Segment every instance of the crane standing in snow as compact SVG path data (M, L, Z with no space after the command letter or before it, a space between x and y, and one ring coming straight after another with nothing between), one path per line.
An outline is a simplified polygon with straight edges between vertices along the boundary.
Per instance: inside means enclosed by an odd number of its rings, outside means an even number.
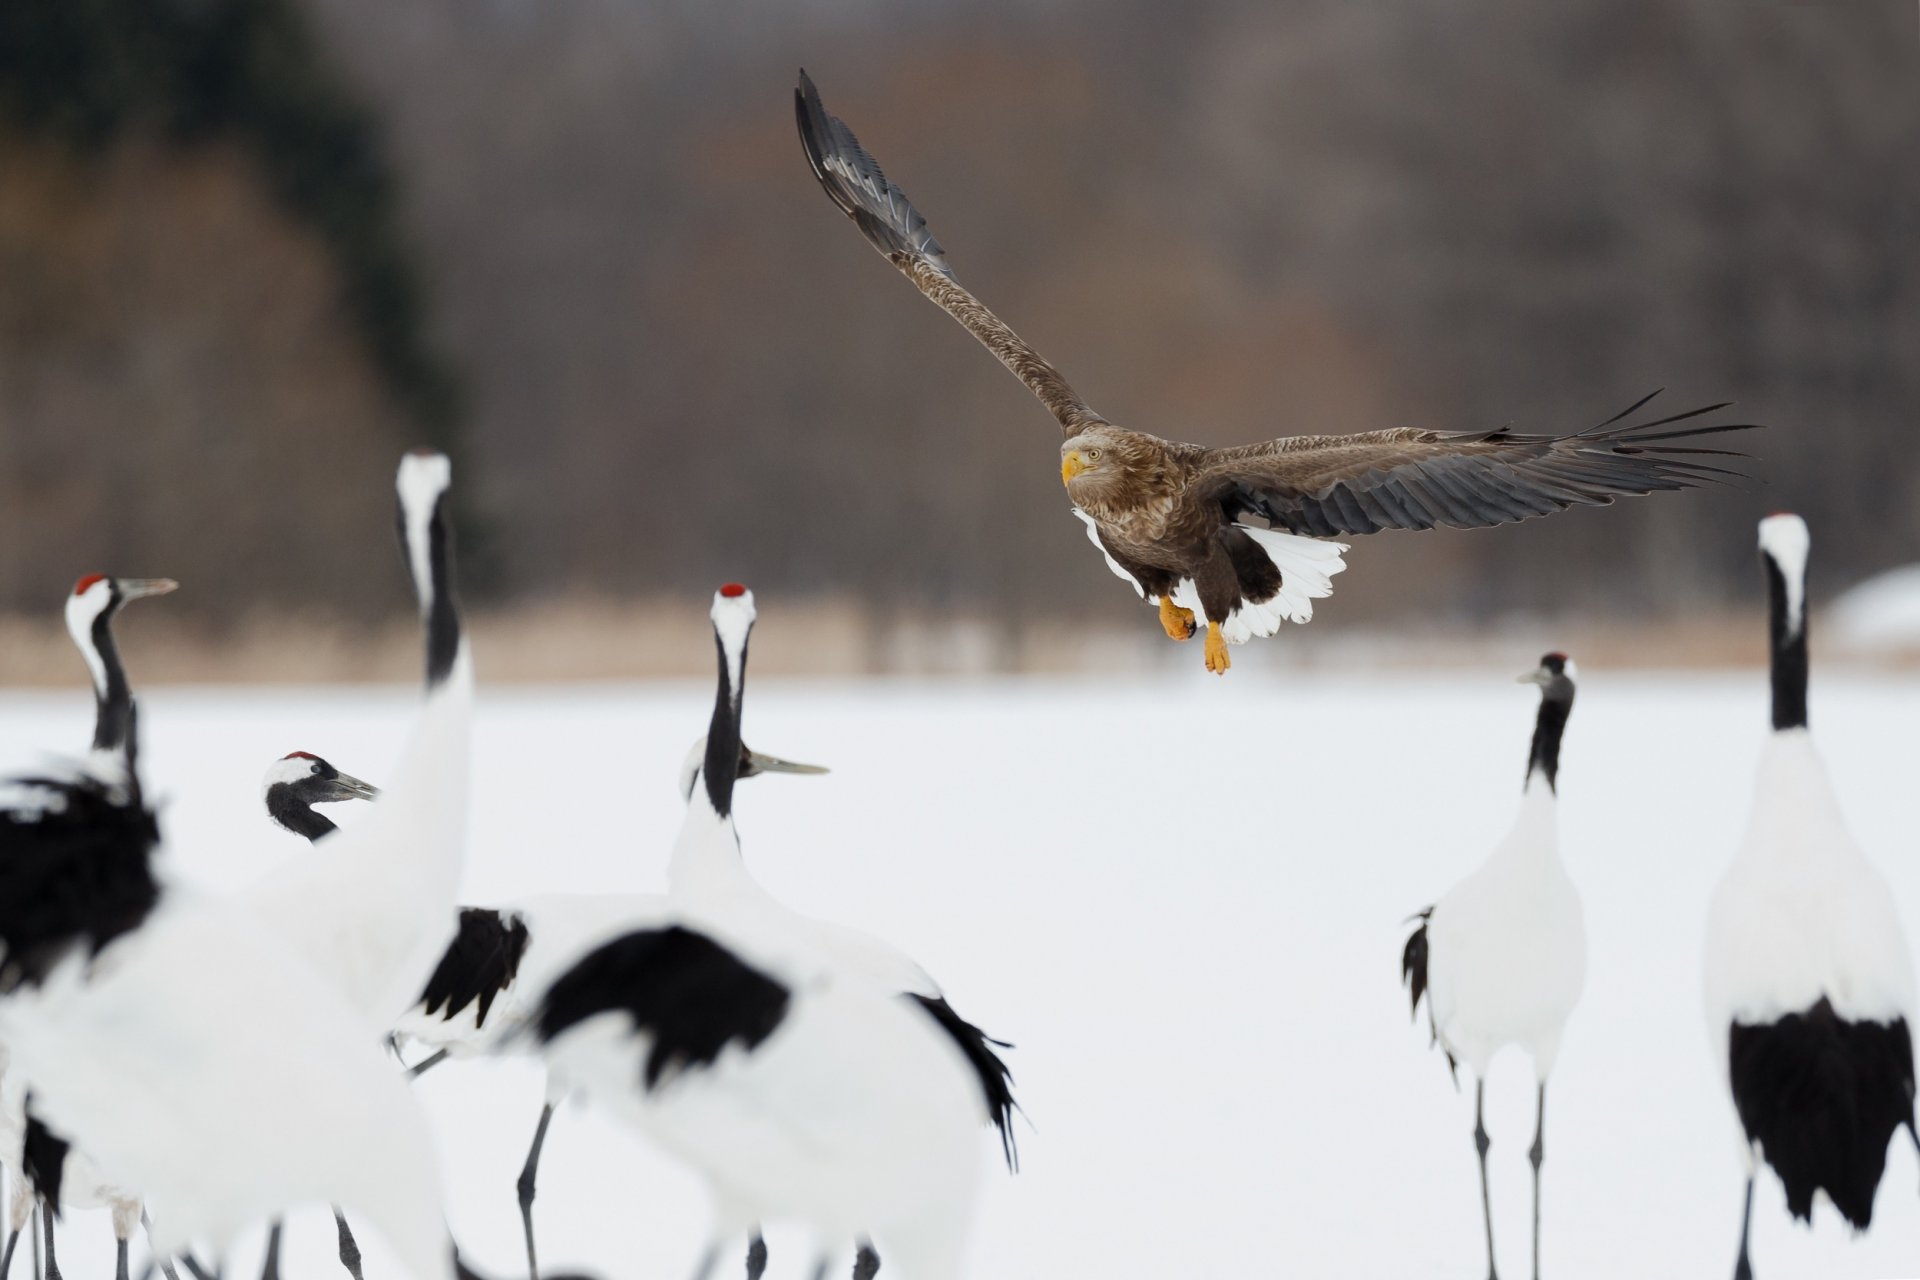
M1850 836L1826 770L1808 732L1806 579L1810 536L1801 517L1781 513L1759 523L1759 542L1768 581L1773 731L1763 747L1746 835L1714 894L1708 917L1703 987L1709 1035L1747 1141L1748 1168L1736 1278L1750 1280L1749 1239L1755 1176L1762 1161L1779 1175L1792 1216L1809 1221L1817 1191L1858 1231L1868 1229L1890 1139L1901 1127L1914 1130L1915 1077L1911 1029L1915 1002L1914 968L1889 887Z
M1416 1014L1423 991L1427 997L1431 1032L1453 1068L1463 1059L1475 1077L1475 1144L1479 1163L1490 1280L1497 1275L1487 1168L1489 1140L1484 1123L1485 1077L1493 1056L1506 1045L1520 1046L1531 1055L1537 1082L1537 1127L1529 1155L1533 1173L1533 1276L1540 1274L1540 1172L1544 1157L1545 1086L1558 1052L1563 1028L1581 993L1587 956L1580 900L1563 867L1558 850L1556 808L1560 745L1575 696L1576 667L1564 654L1549 653L1525 680L1539 685L1541 692L1520 810L1513 828L1479 868L1418 917L1421 922L1403 948L1402 969Z

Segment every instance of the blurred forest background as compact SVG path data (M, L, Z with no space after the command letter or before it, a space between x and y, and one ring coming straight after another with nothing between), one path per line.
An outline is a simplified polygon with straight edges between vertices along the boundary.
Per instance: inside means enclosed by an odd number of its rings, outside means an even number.
M1092 552L1059 489L1052 420L983 350L880 260L815 188L793 134L790 89L801 65L927 215L960 276L1116 422L1207 443L1389 426L1583 428L1661 385L1672 410L1723 398L1771 429L1750 439L1765 486L1649 500L1492 531L1362 539L1316 625L1278 642L1484 625L1514 614L1682 626L1753 598L1752 517L1794 506L1814 523L1821 593L1920 554L1920 12L1911 0L1579 0L1575 3L1198 0L11 0L0 6L0 615L0 679L34 679L64 591L82 571L175 575L186 589L143 610L223 656L246 635L325 649L282 679L379 667L369 635L404 655L405 580L391 545L391 471L400 449L425 440L455 453L468 590L527 672L624 670L648 618L686 622L689 670L710 660L697 618L714 583L738 577L793 614L787 664L869 670L940 664L900 636L976 638L958 664L1017 668L1079 628L1155 643L1157 625Z

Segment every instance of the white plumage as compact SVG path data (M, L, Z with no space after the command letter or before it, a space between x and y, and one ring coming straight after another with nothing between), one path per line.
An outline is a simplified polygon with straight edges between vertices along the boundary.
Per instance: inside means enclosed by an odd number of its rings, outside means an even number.
M1824 763L1805 727L1771 734L1762 750L1750 820L1731 867L1715 889L1708 915L1704 984L1706 1012L1716 1060L1724 1070L1731 1023L1760 1024L1806 1008L1825 996L1843 1020L1887 1022L1915 1014L1915 982L1911 956L1889 886L1849 833Z
M791 909L767 892L745 867L732 817L718 812L698 778L690 789L687 810L670 859L668 900L676 910L696 920L710 922L718 932L747 939L752 953L784 972L830 972L888 995L911 993L938 999L943 993L928 973L899 949L866 932L810 917ZM704 739L693 750L703 751Z
M374 1224L416 1278L452 1277L451 1255L439 1213L439 1189L429 1134L405 1085L364 1032L364 1022L328 984L231 905L170 885L144 925L109 946L91 966L72 958L39 990L23 989L0 1001L0 1029L33 1088L35 1111L123 1185L143 1188L153 1208L156 1249L169 1254L200 1238L221 1248L246 1226L295 1204L319 1200L344 1205Z
M1555 792L1542 780L1531 781L1512 829L1480 867L1439 900L1428 922L1429 992L1434 1030L1446 1050L1483 1079L1497 1051L1513 1045L1528 1053L1540 1078L1549 1075L1557 1056L1561 1033L1583 989L1586 953L1582 905L1558 852Z

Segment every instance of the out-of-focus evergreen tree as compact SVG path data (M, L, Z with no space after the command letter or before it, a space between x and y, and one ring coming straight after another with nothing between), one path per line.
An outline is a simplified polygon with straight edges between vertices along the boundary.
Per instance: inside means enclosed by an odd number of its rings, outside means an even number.
M323 240L339 273L344 301L391 389L430 441L447 447L457 415L454 380L426 341L427 315L420 275L400 234L395 183L381 149L374 117L332 64L295 0L10 0L0 7L0 121L98 155L129 134L147 130L182 148L222 140L243 145L277 199Z

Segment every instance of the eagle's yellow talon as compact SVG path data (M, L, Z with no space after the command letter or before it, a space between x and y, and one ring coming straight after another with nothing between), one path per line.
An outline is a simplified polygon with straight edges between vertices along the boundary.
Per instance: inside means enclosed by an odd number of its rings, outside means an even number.
M1207 669L1214 674L1224 674L1231 666L1227 643L1218 624L1210 621L1208 625L1205 646L1205 660Z
M1197 629L1193 611L1173 604L1168 598L1162 597L1159 604L1159 617L1166 634L1171 639L1184 642L1192 637Z

